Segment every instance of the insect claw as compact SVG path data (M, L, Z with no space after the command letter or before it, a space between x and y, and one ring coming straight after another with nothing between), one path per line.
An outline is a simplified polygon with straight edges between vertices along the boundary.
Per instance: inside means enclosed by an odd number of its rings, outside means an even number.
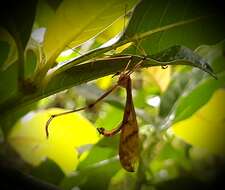
M51 115L46 124L45 131L46 129L46 137L48 140L49 134L49 130L48 129L50 124L54 117L56 117L55 113L54 115Z
M167 69L168 67L168 65L162 65L161 68L163 69Z
M105 129L101 127L102 128L97 128L97 131L100 133L98 134L104 135L104 133Z

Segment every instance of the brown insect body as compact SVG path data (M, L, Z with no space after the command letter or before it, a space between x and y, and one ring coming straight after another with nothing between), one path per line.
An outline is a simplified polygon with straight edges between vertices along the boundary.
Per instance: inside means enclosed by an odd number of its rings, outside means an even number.
M118 81L118 85L126 89L127 96L124 113L122 122L119 127L114 129L110 131L108 131L103 128L98 128L99 133L104 135L105 136L112 136L119 132L121 130L120 138L119 151L119 155L120 161L124 169L125 169L130 172L134 172L135 170L135 165L138 161L139 149L138 125L137 123L135 110L134 107L132 97L132 91L131 80L129 72L127 73L121 74Z
M136 118L136 115L133 103L132 97L132 93L131 80L129 74L124 81L126 85L125 87L126 89L127 96L123 119L121 126L120 142L119 147L119 153L120 161L122 165L127 171L132 172L135 170L135 165L138 161L139 149L138 126Z

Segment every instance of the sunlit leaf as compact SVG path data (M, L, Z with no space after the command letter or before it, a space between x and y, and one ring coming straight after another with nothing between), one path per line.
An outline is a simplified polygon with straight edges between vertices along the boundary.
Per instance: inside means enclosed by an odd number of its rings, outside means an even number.
M105 77L100 78L96 81L97 87L98 85L101 89L105 90L110 87L110 86L112 83L112 75L111 77L110 75Z
M195 146L201 147L207 149L211 152L216 154L225 155L225 127L224 129L225 123L225 89L218 89L213 95L209 102L196 112L194 115L187 119L179 122L173 125L173 130L176 135L181 138L185 141Z
M57 109L55 108L44 111L42 111L35 113L31 112L31 113L23 117L15 126L10 133L8 137L9 142L22 157L26 161L33 165L38 165L47 157L51 159L57 163L66 174L67 174L75 169L78 163L78 153L76 148L89 144L97 143L98 139L98 135L95 129L91 123L79 114L75 113L71 114L61 117L59 117L52 121L49 130L49 139L46 138L45 127L46 123L50 116L50 114L66 111L62 109Z
M114 22L102 32L94 39L93 40L94 44L91 45L88 50L91 48L92 49L100 46L101 45L105 46L111 44L115 43L116 40L118 40L120 32L124 32L122 31L125 30L124 22L125 23L127 24L127 19L123 18L125 17L121 17ZM69 45L71 47L77 46L76 45L76 44L74 45L72 41Z
M136 0L127 0L122 2L117 0L111 0L106 2L101 0L88 1L88 0L79 1L63 0L60 4L56 10L54 17L52 15L52 19L48 21L47 30L45 38L44 47L46 55L48 60L54 61L58 55L69 43L73 41L73 46L77 46L98 34L98 33L102 31L114 21L124 14L125 4L129 9L135 4Z
M159 87L162 93L163 92L167 89L167 88L169 84L171 76L171 67L170 67L163 69L160 67L154 67L156 68L151 68L147 69L147 72L149 76L150 80L154 81L152 82L154 83L159 86Z

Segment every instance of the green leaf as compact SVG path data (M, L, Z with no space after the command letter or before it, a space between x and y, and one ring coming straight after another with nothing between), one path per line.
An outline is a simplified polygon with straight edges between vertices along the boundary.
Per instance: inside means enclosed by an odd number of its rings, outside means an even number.
M224 86L225 84L225 72L218 75L218 80L209 79L200 84L186 96L182 96L181 99L180 99L176 109L174 123L185 119L189 117L194 113L201 107L205 104L207 103L207 102L213 94L215 90Z
M0 104L8 99L13 97L17 92L17 71L18 67L15 61L16 61L17 57L17 50L15 42L11 35L7 32L4 28L0 27Z
M49 1L45 0L40 0L37 5L36 16L35 21L37 22L37 26L40 28L42 27L46 28L47 27L49 22L54 19L55 14L55 10L53 10L53 6L49 5L52 4L47 2Z
M80 162L78 166L78 170L83 170L87 168L91 167L97 163L111 158L117 155L118 153L118 149L119 135L117 135L110 138L104 137L96 144L92 147L86 158Z
M202 0L197 2L189 0L142 0L135 9L131 20L123 36L120 41L131 41L137 44L140 48L139 50L143 49L148 54L153 54L158 52L175 44L183 45L193 49L202 44L214 44L225 38L225 25L223 24L224 16L224 10L217 5L219 4ZM135 46L128 51L131 52L135 52L139 54L143 54L142 50L138 52Z
M45 67L51 68L53 66L54 62L57 57L68 44L73 41L73 45L77 46L83 43L89 39L95 36L102 31L111 24L117 19L124 14L125 8L127 5L127 9L131 9L137 1L135 0L127 0L123 1L115 0L110 0L106 2L102 0L97 0L91 1L87 0L79 1L63 0L55 12L54 16L50 17L53 19L49 20L48 19L47 30L45 37L44 46L45 53L49 64Z
M174 63L170 65L188 65L199 68L213 76L215 79L216 77L214 74L212 69L204 59L196 53L195 53L190 49L183 46L181 46L175 45L177 46L173 46L161 52L154 55L150 56L151 58L156 60L160 62L167 62L169 63L171 62ZM188 61L189 63L189 64L187 63Z
M0 41L0 69L2 69L1 66L3 65L6 60L8 56L10 47L8 43L4 41Z
M113 157L113 158L105 160L101 162L99 162L94 165L93 166L81 171L76 171L73 175L62 180L60 187L66 190L70 190L71 188L76 187L83 190L98 189L107 189L111 179L121 167L119 162L117 158Z
M186 144L179 144L179 146L174 146L173 143L178 139L176 139L171 142L168 142L161 145L162 147L160 151L152 161L151 164L151 169L153 172L154 173L160 172L160 170L165 169L168 171L166 172L170 172L169 167L170 166L165 163L169 160L173 160L173 165L174 165L173 169L176 170L178 169L177 166L182 168L185 169L190 169L190 163L188 159L189 159L187 155L187 148ZM169 179L171 176L172 173L168 175Z
M24 74L26 78L29 77L31 77L34 72L36 68L37 62L38 62L37 57L35 53L32 49L28 49L26 52L26 58L24 66Z
M224 63L224 57L225 43L224 41L214 46L204 46L197 48L196 52L203 56L206 61L210 63L210 64L215 70L217 74L218 80L215 80L206 76L202 72L193 70L191 71L183 71L175 75L172 80L169 86L167 91L163 94L161 98L160 111L160 116L164 118L171 114L175 114L175 118L172 120L175 122L185 119L189 117L208 101L212 95L214 91L223 86L224 86L224 72L225 68ZM172 123L166 123L167 127Z
M17 73L18 68L17 64L12 64L6 69L8 70L0 70L0 104L11 98L15 98L14 97L18 92L17 81L17 77L18 71Z
M174 76L173 77L167 89L167 90L161 97L160 107L159 116L164 118L165 117L173 110L175 102L179 99L182 93L187 89L190 84L189 80L192 75L193 78L193 73L190 74L186 72L182 72L180 73L179 73Z
M0 72L7 69L11 64L15 63L15 62L17 58L17 48L15 42L15 41L12 36L11 36L7 30L1 27L0 28Z
M51 94L70 87L76 85L108 75L123 70L128 62L131 58L131 56L125 56L121 55L120 57L116 57L107 59L107 58L100 60L93 61L85 64L77 65L64 71L64 67L61 68L52 73L46 81L47 82L44 91L46 94ZM189 49L182 46L174 46L161 52L151 56L147 56L144 62L143 67L159 66L172 65L187 65L199 68L213 75L212 69L210 67L201 57ZM132 62L129 67L131 68L137 63L139 62L144 58L136 56L132 56ZM86 72L80 72L84 70Z
M211 46L208 46L204 45L197 48L196 52L200 55L212 66L215 73L218 74L224 71L225 69L224 59L225 47L225 40L224 40L219 43L215 45Z
M55 162L51 160L48 159L46 160L38 166L33 168L32 169L30 173L31 175L48 182L52 183L56 185L60 183L58 182L64 177L64 173L63 172Z

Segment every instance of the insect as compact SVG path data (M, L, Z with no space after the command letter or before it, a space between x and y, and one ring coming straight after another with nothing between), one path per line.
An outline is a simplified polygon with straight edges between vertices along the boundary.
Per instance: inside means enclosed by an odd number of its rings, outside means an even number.
M132 98L132 91L131 80L130 75L131 71L127 71L129 72L121 73L118 81L118 85L126 89L127 98L126 101L123 118L122 122L119 126L119 127L114 129L110 131L108 131L103 128L98 128L99 133L105 136L112 136L121 131L120 137L119 150L119 155L120 161L124 169L132 173L135 169L135 164L137 163L139 152L139 147L138 126L135 111Z
M51 121L56 117L75 112L92 108L94 106L112 92L117 88L121 87L126 89L126 100L123 117L121 124L117 127L109 131L104 128L97 128L98 132L106 137L110 137L113 136L121 131L120 137L119 150L119 156L121 164L125 170L130 172L134 172L136 164L138 160L139 154L139 144L138 125L132 97L132 87L131 80L130 76L136 68L140 66L142 62L146 59L146 56L142 56L144 57L136 64L132 70L128 70L129 65L132 60L132 56L123 71L114 75L119 75L119 78L117 82L114 86L101 96L93 103L81 108L74 110L53 115L49 119L46 124L46 132L47 138L49 135L48 128ZM127 15L125 6L125 16ZM125 18L124 20L124 29L125 27ZM148 55L145 53L144 51L144 55ZM140 48L137 46L138 50Z
M46 131L46 135L48 139L49 133L48 129L52 120L56 117L75 112L83 110L92 108L94 106L112 92L119 87L125 88L127 97L122 121L119 127L109 131L103 128L97 128L98 132L106 137L110 137L120 132L121 131L120 137L119 150L119 156L121 164L123 168L130 172L135 172L135 166L138 160L139 150L138 123L137 125L136 115L133 103L132 96L132 87L131 80L130 76L137 67L141 65L144 60L144 58L136 64L132 70L127 70L129 65L132 60L130 59L124 71L120 72L118 82L105 93L101 96L93 103L81 108L57 114L52 115L47 122L45 127Z

